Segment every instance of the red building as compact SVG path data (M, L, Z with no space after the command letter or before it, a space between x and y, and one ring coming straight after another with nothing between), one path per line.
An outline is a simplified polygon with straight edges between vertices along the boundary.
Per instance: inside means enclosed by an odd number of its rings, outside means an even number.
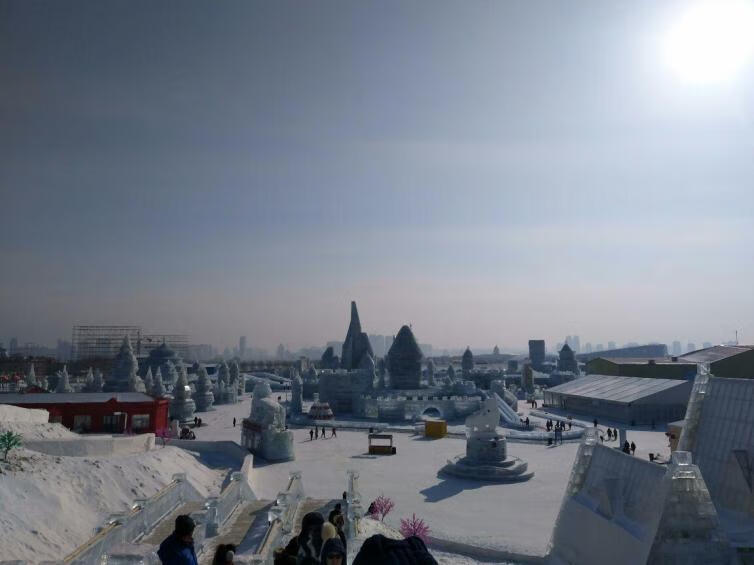
M76 432L83 433L153 433L169 427L168 415L169 401L163 398L154 398L142 393L125 392L117 393L59 393L37 394L0 394L0 404L7 404L30 409L45 409L50 413L49 422L59 423Z

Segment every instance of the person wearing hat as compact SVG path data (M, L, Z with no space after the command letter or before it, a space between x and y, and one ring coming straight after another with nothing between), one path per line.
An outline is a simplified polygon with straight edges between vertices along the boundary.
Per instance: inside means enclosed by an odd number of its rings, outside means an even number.
M162 565L199 565L194 548L193 533L196 525L193 519L188 515L179 515L175 521L175 527L173 533L162 542L157 553L161 561Z

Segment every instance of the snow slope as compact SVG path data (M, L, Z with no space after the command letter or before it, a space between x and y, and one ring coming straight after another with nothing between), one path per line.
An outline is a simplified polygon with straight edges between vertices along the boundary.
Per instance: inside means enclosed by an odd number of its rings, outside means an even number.
M201 494L207 496L218 493L225 472L212 470L199 463L193 455L181 449L169 446L145 453L104 458L88 457L57 457L22 449L12 455L12 469L6 464L0 465L0 533L0 555L3 559L58 560L91 537L94 528L102 524L107 515L128 509L134 499L152 496L171 481L173 474L183 472Z

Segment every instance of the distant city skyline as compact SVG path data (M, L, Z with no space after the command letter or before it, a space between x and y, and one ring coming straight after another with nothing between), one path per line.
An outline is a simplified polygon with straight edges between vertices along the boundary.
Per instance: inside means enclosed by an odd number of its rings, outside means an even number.
M754 72L750 64L725 81L689 85L662 59L663 42L684 4L676 0L622 2L431 2L319 2L148 2L3 0L0 4L0 201L4 215L0 227L0 335L46 344L68 338L74 324L119 323L190 335L193 343L235 348L244 334L249 347L309 346L344 337L350 300L357 300L366 332L390 336L410 322L419 341L441 348L480 344L523 349L532 337L554 344L577 332L585 342L719 342L754 337L754 270L749 243L754 239L754 137Z

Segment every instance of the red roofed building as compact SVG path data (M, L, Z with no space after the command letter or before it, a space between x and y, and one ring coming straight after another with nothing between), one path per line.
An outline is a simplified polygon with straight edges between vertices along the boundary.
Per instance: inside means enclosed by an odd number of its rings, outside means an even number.
M154 398L142 393L124 392L126 393L60 393L38 394L0 394L0 404L7 404L30 409L46 409L50 414L49 422L59 423L76 432L83 433L153 433L169 427L168 414L169 400L162 398Z

